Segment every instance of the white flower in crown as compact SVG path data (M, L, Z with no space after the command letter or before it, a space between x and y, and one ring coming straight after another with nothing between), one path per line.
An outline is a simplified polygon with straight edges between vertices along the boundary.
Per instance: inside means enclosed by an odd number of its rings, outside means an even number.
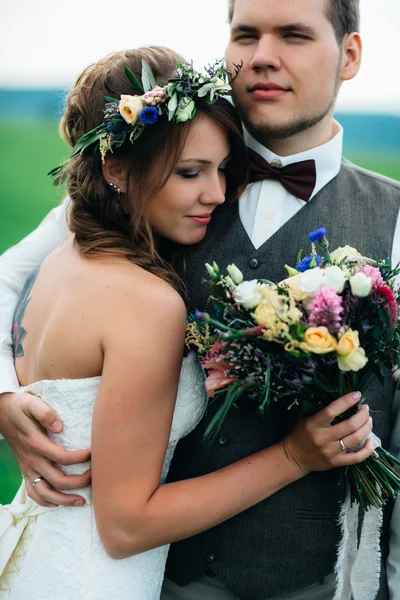
M193 100L188 98L183 98L177 108L175 112L175 122L185 122L188 120L192 119L195 113L196 109L195 104Z
M198 92L198 97L203 97L210 94L210 99L213 100L215 94L219 92L224 93L230 92L231 88L230 84L226 82L221 78L213 77L210 81L201 87Z
M139 115L145 106L142 96L121 95L121 99L119 103L119 112L126 122L133 125L136 122Z

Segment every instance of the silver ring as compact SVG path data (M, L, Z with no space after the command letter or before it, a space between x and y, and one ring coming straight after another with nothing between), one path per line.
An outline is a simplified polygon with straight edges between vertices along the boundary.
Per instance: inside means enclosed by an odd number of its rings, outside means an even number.
M33 487L38 483L43 480L44 480L44 477L40 476L36 478L32 481L32 487Z
M347 452L347 449L342 439L340 439L338 440L342 451Z

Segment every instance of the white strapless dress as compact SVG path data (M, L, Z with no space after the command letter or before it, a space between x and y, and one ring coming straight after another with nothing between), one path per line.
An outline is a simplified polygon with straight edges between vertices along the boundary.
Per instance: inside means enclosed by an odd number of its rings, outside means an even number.
M27 498L23 483L12 504L0 508L0 600L159 600L168 549L167 545L126 559L117 561L108 557L102 545L96 527L91 497L91 487L76 492L86 497L87 503L84 507L66 507L44 508ZM101 377L91 379L71 380L40 381L23 389L38 396L55 409L64 423L64 431L56 436L56 441L70 451L90 447L93 408ZM195 354L191 353L183 361L175 410L168 447L162 470L161 482L165 481L177 442L195 427L204 413L206 402L203 374ZM62 468L67 473L82 473L90 466L86 464Z

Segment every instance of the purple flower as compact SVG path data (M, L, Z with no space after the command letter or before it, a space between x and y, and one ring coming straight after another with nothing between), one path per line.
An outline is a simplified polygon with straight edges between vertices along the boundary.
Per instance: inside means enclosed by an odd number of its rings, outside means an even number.
M159 117L159 113L157 108L152 106L143 109L138 116L141 121L148 125L152 125L156 123Z
M303 272L321 264L322 260L321 256L315 255L312 255L304 257L301 261L297 263L296 267L298 271ZM315 264L311 266L312 261L316 262L315 263Z
M308 238L311 243L316 242L322 239L326 234L326 229L324 228L320 228L310 233L309 232Z

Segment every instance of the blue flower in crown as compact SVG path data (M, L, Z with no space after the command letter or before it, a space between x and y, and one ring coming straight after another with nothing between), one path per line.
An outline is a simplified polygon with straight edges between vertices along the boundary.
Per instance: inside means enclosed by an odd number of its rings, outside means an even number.
M310 233L309 232L308 238L311 243L313 243L319 241L326 236L326 229L324 228L320 228Z
M310 269L320 265L322 261L322 258L318 255L312 254L314 255L307 256L297 263L296 267L298 271L303 272Z
M148 125L152 125L156 123L159 117L159 112L157 108L152 106L143 109L140 113L138 117L141 121Z

